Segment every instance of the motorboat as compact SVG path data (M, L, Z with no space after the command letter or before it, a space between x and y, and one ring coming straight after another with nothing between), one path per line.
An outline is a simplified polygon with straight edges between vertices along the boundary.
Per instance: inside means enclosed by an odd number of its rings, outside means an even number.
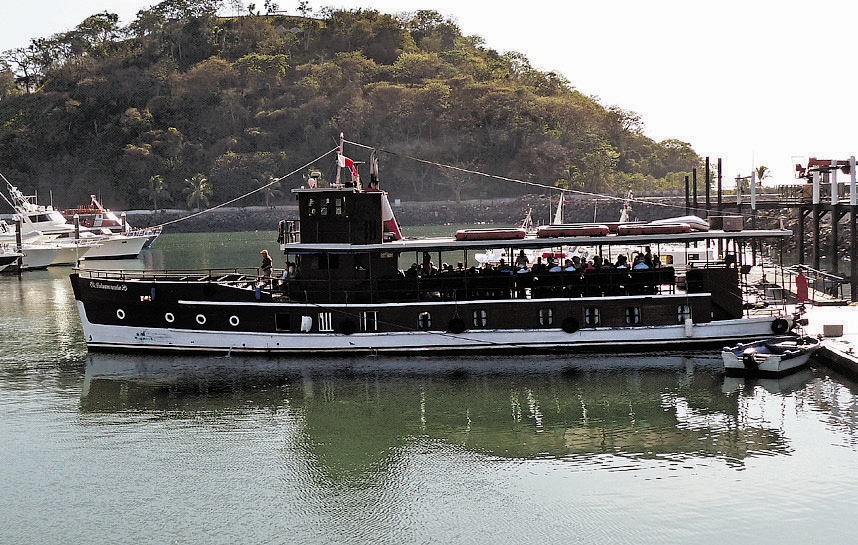
M24 255L21 253L16 251L5 246L0 246L0 272L5 271L16 263Z
M822 346L822 342L816 337L800 335L782 335L769 337L749 343L740 343L721 350L726 374L744 375L779 376L794 372L808 365L810 359L817 350Z
M93 230L79 224L69 224L61 213L52 207L37 204L36 197L26 195L4 177L10 199L3 197L14 210L22 233L38 233L38 242L53 240L71 241L75 244L89 248L83 258L98 259L123 259L137 257L149 240L149 235L142 233L113 234L109 229ZM15 236L15 229L6 235ZM78 252L78 257L84 252Z
M162 227L158 226L143 228L132 227L127 221L123 212L120 217L114 212L104 207L95 195L91 195L91 200L90 204L64 210L61 213L68 223L72 224L76 219L82 227L95 230L109 230L112 234L133 235L145 235L148 239L142 248L148 248L162 232Z

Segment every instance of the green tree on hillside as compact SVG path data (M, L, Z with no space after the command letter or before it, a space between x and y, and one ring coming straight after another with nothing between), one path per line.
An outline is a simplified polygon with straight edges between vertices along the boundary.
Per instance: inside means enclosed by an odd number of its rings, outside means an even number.
M185 180L186 187L185 191L187 196L187 204L190 210L201 211L201 204L208 206L210 197L212 193L212 188L207 179L202 173L197 173L190 178Z
M168 191L166 183L161 175L154 175L149 178L147 186L139 190L139 194L144 197L147 201L152 201L153 205L153 210L159 210L158 204L159 198L163 204L163 202L171 199L170 191Z
M34 41L28 47L0 53L0 170L17 171L27 178L61 186L69 198L86 198L99 182L128 201L120 205L161 204L167 197L139 183L161 174L171 195L195 196L189 206L204 207L206 199L229 200L260 188L259 180L288 171L321 154L341 131L351 140L394 152L382 158L384 187L404 199L435 198L441 176L436 166L415 162L414 158L446 164L467 164L472 170L551 185L558 181L589 192L624 190L628 184L670 188L701 163L690 144L676 140L656 142L644 135L641 116L615 106L609 108L576 90L564 75L537 70L522 53L498 53L477 36L464 36L452 20L430 9L393 16L373 10L339 10L328 7L314 14L307 2L300 2L297 15L277 14L274 2L264 2L267 15L241 14L235 1L218 15L222 0L161 0L122 29L114 13L96 13L71 30ZM507 197L534 189L509 183L480 183L477 190L458 180L449 186L455 196ZM181 184L205 172L205 189ZM353 150L351 159L364 162L366 150Z

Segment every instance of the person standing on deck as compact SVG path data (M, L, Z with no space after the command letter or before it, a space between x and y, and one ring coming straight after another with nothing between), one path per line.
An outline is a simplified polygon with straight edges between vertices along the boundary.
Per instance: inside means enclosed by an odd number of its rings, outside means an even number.
M271 257L269 255L267 250L263 249L260 253L262 255L261 274L266 283L271 276L272 272L272 266L273 266Z
M804 274L803 269L800 268L797 275L795 279L796 292L797 298L798 303L805 303L808 299L808 284L806 276Z

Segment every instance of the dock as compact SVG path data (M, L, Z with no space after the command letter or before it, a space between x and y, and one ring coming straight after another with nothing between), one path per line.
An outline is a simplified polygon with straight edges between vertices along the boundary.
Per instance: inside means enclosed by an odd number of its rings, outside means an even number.
M853 303L845 306L808 306L806 316L810 323L805 329L806 333L813 336L822 336L825 340L822 347L814 354L814 359L822 362L831 368L854 380L858 380L858 319L858 304Z

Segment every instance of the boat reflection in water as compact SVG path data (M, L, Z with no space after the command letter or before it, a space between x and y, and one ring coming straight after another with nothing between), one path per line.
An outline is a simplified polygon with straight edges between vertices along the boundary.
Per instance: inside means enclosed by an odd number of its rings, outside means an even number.
M360 473L388 460L399 448L421 439L498 457L527 459L554 458L618 467L654 459L680 461L690 458L718 458L728 465L741 465L752 453L781 454L790 450L778 425L766 426L767 419L747 419L743 413L751 407L743 383L725 385L719 356L705 357L671 354L631 361L621 358L559 358L546 362L546 370L530 373L516 371L522 362L514 358L468 361L467 369L459 359L382 358L302 361L257 358L167 357L162 358L107 354L89 354L80 409L85 413L148 412L180 420L198 415L239 415L261 410L287 412L296 438L331 476Z

